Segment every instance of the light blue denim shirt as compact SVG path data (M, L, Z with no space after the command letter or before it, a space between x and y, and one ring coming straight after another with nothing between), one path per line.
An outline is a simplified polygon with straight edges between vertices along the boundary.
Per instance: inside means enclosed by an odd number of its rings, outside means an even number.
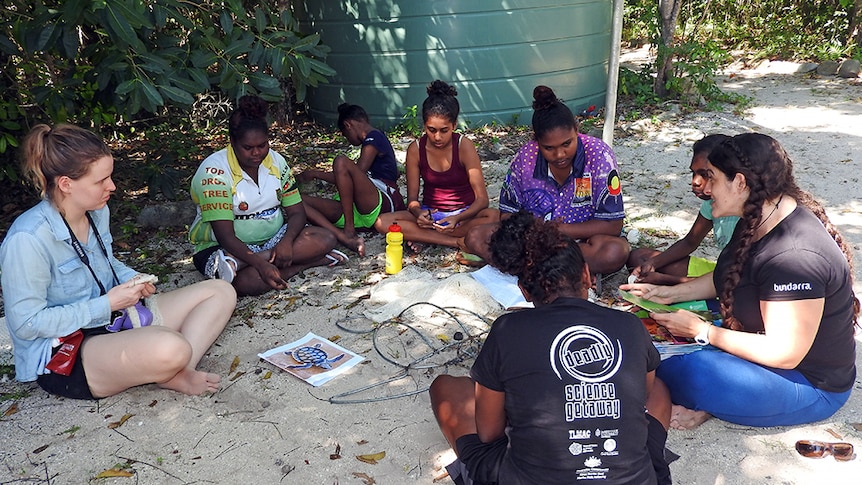
M70 233L56 207L50 201L44 200L17 218L10 228L0 248L0 266L6 321L12 339L17 381L35 381L38 375L47 373L45 366L51 357L53 339L67 335L80 328L97 327L108 323L111 311L108 297L100 294L100 290L89 270L81 261L71 244ZM81 242L91 266L107 291L116 284L107 259L103 253L91 228L86 242ZM138 273L113 257L112 242L109 226L109 210L107 206L91 213L94 222L105 244L120 282L129 280Z

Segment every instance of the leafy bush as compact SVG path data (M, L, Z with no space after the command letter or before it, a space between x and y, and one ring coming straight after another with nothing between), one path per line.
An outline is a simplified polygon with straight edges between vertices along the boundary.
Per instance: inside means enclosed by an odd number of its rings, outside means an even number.
M661 93L665 87L669 97L680 99L688 103L704 101L712 109L720 103L731 103L741 107L749 102L746 98L722 92L714 81L715 74L732 60L728 54L730 50L744 50L748 58L774 58L821 61L862 55L862 31L858 26L859 18L853 19L853 7L860 0L766 0L759 2L739 2L735 0L687 0L682 2L671 49L663 48L659 38L658 0L632 0L626 3L624 25L624 39L641 44L645 38L659 47L659 59L653 70L661 69L663 84L654 88ZM620 94L632 96L636 104L643 105L654 101L646 91L649 72L621 73ZM674 61L669 71L657 63L669 54Z
M758 57L819 61L862 56L858 26L859 18L853 19L854 0L763 0L755 2L741 2L737 0L684 0L678 20L677 37L679 43L713 41L727 49L741 49L756 53ZM648 40L654 43L658 36L657 0L628 0L625 5L623 38L630 41Z
M654 81L654 77L652 73L653 66L645 65L640 71L636 71L626 68L620 68L618 87L618 93L621 98L632 101L637 106L651 105L659 102L659 97L653 92Z
M416 137L420 136L423 129L423 123L419 114L417 105L412 105L407 107L400 123L393 127L392 132L395 136L409 136Z
M97 127L132 120L146 113L158 113L168 106L190 107L199 95L216 89L232 99L251 92L271 101L281 101L292 88L299 103L304 100L307 88L326 81L334 72L324 61L329 49L320 43L318 34L302 36L289 8L278 8L287 2L266 0L246 6L242 0L203 0L194 3L181 0L73 0L42 2L11 0L0 11L0 88L5 93L0 107L0 177L12 177L9 150L28 127L37 122L72 122Z

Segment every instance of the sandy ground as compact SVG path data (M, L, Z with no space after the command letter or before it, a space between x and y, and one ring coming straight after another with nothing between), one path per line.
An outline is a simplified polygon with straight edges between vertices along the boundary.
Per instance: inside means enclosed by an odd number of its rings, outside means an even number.
M193 398L146 385L97 402L81 402L50 397L35 386L0 382L0 392L18 393L0 404L0 483L84 484L104 470L120 465L135 475L130 478L111 478L109 483L214 483L381 484L432 483L453 456L435 424L424 388L441 372L464 373L472 362L471 338L458 347L423 358L459 330L469 336L478 336L488 325L469 313L457 312L462 328L453 319L407 311L398 323L387 322L376 331L367 316L386 296L376 290L383 277L382 237L369 238L369 257L351 259L345 267L313 269L292 280L290 291L241 301L228 328L201 363L203 368L224 375L223 389L215 395ZM862 141L862 91L855 81L792 76L795 65L774 63L754 69L729 71L722 81L723 89L755 98L752 106L742 117L728 112L669 113L652 119L620 122L615 148L624 182L629 227L637 227L650 245L666 245L685 234L696 214L698 200L689 192L690 143L708 133L761 131L779 138L796 163L798 180L824 202L828 212L862 259L862 204L856 197L862 160L858 154ZM670 433L668 448L681 456L672 466L675 484L857 484L862 473L862 459L846 462L800 458L792 448L797 439L847 440L862 448L862 394L855 392L848 404L829 420L804 426L757 429L711 420L696 430ZM317 389L259 360L257 353L304 336L310 330L366 357L363 364ZM405 265L440 288L449 277L462 279L435 294L411 295L481 312L490 319L502 311L471 286L464 267L454 263L452 250L433 249L405 259ZM198 279L188 259L181 259L162 290ZM509 158L485 163L491 194L496 195ZM386 452L376 465L360 461L355 456ZM705 244L702 254L715 257L715 248ZM389 288L409 288L405 279ZM9 351L0 335L0 354ZM387 382L403 371L405 378Z

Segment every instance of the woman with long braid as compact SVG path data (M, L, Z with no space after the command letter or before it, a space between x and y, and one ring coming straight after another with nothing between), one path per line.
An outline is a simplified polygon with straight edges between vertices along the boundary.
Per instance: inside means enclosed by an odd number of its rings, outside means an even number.
M825 419L835 413L848 399L856 376L854 328L859 314L859 304L852 287L852 257L848 247L820 204L796 184L791 160L776 140L763 134L749 133L735 136L710 152L706 193L712 197L712 213L718 217L736 215L741 217L731 240L720 255L715 272L677 286L638 284L621 286L647 299L665 303L719 297L723 322L720 327L707 324L687 311L650 315L676 336L689 337L716 347L722 351L702 351L665 360L656 373L668 385L674 405L671 426L682 429L692 428L713 416L731 422L752 426L792 425Z

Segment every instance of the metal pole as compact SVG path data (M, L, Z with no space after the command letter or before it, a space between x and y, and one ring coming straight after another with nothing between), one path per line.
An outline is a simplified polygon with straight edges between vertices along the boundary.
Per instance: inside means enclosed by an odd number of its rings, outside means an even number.
M605 104L605 117L603 131L603 141L611 147L613 144L619 71L619 62L621 51L620 47L622 31L624 0L614 0L611 39L611 50L608 68L608 74Z

